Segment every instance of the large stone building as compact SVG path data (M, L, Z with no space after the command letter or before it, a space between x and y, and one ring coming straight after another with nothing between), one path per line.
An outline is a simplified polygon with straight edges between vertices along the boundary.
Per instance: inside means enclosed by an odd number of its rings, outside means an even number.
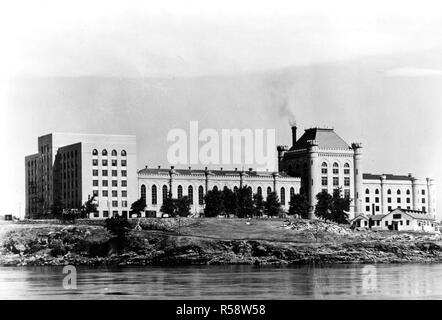
M204 196L208 190L228 188L233 189L247 186L255 193L261 193L264 199L269 192L276 192L284 210L288 210L291 196L296 193L306 193L310 204L310 217L314 218L314 207L316 203L316 196L322 189L332 193L335 188L342 188L344 196L352 200L349 214L350 220L359 215L385 215L397 208L419 211L435 216L436 210L434 183L433 179L419 180L411 175L373 174L363 174L362 143L347 144L332 128L311 128L306 130L301 137L297 140L297 127L292 127L292 147L278 146L278 172L257 172L252 169L244 170L228 170L208 168L202 169L189 168L185 169L146 167L136 172L136 140L134 136L67 134L51 134L38 138L38 153L25 158L26 166L26 216L32 218L49 214L52 205L57 196L63 202L66 208L77 208L94 194L98 198L99 210L95 217L104 218L118 213L124 215L129 213L131 203L140 198L144 199L147 207L144 215L160 217L163 200L170 192L174 198L188 195L192 202L191 213L198 215L204 211Z
M38 138L38 153L25 157L26 218L44 218L50 216L52 205L57 201L61 201L65 209L77 209L95 194L99 211L94 217L105 217L114 214L128 214L131 203L137 199L136 136L86 134L52 133Z

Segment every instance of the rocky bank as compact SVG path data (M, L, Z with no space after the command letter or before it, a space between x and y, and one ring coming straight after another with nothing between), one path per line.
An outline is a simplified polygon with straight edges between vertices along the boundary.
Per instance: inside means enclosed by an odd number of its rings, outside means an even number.
M148 219L132 223L134 227L125 240L116 240L102 225L86 225L82 224L70 225L53 224L49 225L16 225L5 233L0 240L0 266L49 265L188 265L251 264L261 265L280 264L373 263L436 262L442 262L441 238L439 234L425 234L421 233L357 231L344 226L316 221L281 221L277 227L272 227L275 233L284 232L284 237L273 239L235 239L196 235L192 231L195 224L202 223L191 219L183 219L179 222L173 219ZM286 240L286 234L294 236ZM239 224L246 223L242 219Z

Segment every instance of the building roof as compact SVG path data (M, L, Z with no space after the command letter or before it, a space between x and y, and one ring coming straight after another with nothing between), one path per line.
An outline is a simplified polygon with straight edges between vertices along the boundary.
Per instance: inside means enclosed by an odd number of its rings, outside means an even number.
M398 208L393 210L389 213L400 211L406 214L415 219L426 220L435 220L435 217L432 215L426 212L415 210Z
M307 148L309 144L308 143L309 140L315 140L318 144L319 149L338 149L347 150L351 147L338 135L334 131L334 129L322 128L311 128L305 130L304 134L297 140L290 150L298 150Z
M382 220L385 215L380 214L377 214L373 215L368 215L367 218L373 220L373 221Z
M363 175L363 179L370 180L380 180L382 175L386 176L386 180L397 180L402 181L411 180L411 178L413 178L408 175L403 175L385 174L378 174L364 173Z
M251 177L257 176L264 177L272 177L274 172L266 171L257 171L249 170L245 171L239 170L213 170L207 169L211 174L217 176L239 176L241 172L246 176ZM138 171L138 174L151 175L168 175L172 169L168 168L145 168ZM173 169L175 174L182 175L204 175L206 171L205 169ZM286 172L280 172L277 174L281 177L290 177Z

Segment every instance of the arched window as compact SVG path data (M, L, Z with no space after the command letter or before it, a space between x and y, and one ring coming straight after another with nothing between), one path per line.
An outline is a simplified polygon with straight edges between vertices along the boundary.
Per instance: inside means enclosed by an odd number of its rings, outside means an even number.
M92 154L93 155L98 155L98 150L97 149L93 149Z
M388 189L387 192L387 194L391 194L391 189Z
M102 151L102 155L105 156L107 156L108 153L106 149L103 149Z
M285 205L285 188L283 187L281 187L280 192L280 196L281 204L284 205Z
M379 193L379 189L375 189L375 194L378 195Z
M190 186L188 188L188 197L191 204L193 204L193 188L194 187Z
M216 186L214 186L213 189L213 191L218 191L218 187Z
M295 191L293 187L291 187L290 190L290 200L292 200L295 194Z
M198 200L199 205L203 205L204 203L204 190L203 186L199 186L198 191L198 198L199 202Z
M271 187L269 186L267 189L267 196L269 196L272 191Z
M121 156L126 156L127 155L125 150L122 150L121 152Z
M410 190L408 188L406 191L407 196L408 195L410 195Z
M400 195L401 194L401 190L399 188L397 191L397 195Z
M177 195L178 199L182 198L183 196L183 188L180 184L177 189Z
M323 162L321 166L321 173L323 174L327 174L328 170L327 166L328 167L326 162Z
M141 185L140 196L141 194L141 199L145 205L146 203L146 187L143 183L143 185Z
M257 194L261 195L262 197L262 189L259 185L257 188Z
M166 199L167 199L168 195L168 190L167 185L163 185L162 190L162 196L163 204Z
M348 175L349 173L350 175L350 167L349 163L345 163L344 166L344 174Z
M154 185L152 187L152 204L155 205L157 204L157 187L158 186Z
M336 161L333 165L333 174L339 174L339 165Z
M367 194L371 193L370 192L368 188L365 190L366 195Z
M113 156L117 156L117 152L114 148L114 150L112 150L111 155Z

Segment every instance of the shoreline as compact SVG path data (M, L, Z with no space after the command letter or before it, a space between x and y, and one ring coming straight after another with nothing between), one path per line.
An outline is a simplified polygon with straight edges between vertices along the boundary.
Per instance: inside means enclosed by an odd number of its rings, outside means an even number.
M442 262L442 238L440 234L433 234L389 231L381 232L351 230L347 227L325 222L301 220L287 222L287 220L253 220L247 225L245 219L188 219L145 219L145 221L131 221L132 225L138 223L138 228L132 230L124 241L117 240L103 227L95 222L91 225L80 223L72 225L31 223L7 224L9 230L0 232L0 266L62 266L66 265L87 266L151 266L242 265L279 266L347 264L422 263L435 263ZM0 228L6 228L3 223Z

